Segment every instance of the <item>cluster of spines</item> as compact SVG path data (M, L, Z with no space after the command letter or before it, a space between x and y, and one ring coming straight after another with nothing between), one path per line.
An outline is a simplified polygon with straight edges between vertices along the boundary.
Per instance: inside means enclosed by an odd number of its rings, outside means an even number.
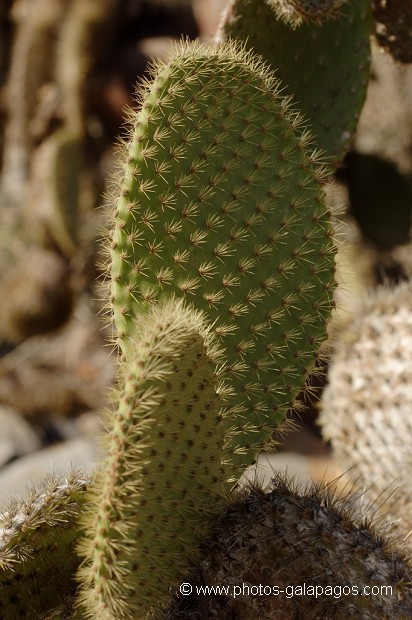
M267 4L273 8L278 17L293 27L299 26L303 23L311 23L319 25L326 20L337 17L341 14L340 9L348 0L266 0Z
M117 410L110 417L110 432L106 440L106 462L89 498L90 506L82 518L86 533L78 548L85 560L79 574L81 585L80 600L89 618L125 620L141 617L167 600L170 586L177 584L187 570L216 515L222 510L225 494L233 483L231 460L226 444L230 426L229 413L224 404L229 388L220 381L218 364L222 357L203 315L184 304L182 300L173 299L154 307L138 321L137 333L131 340L129 354L121 373Z
M204 311L224 345L228 360L226 372L250 416L245 424L253 431L258 446L268 441L273 426L285 416L312 365L331 309L334 284L334 245L321 185L325 170L318 165L317 154L310 151L311 139L298 114L291 109L290 100L280 95L278 83L260 61L240 46L231 43L215 49L197 45L184 45L144 91L142 108L133 124L124 179L114 214L114 227L111 240L111 300L120 343L123 350L136 313L171 293L186 298Z

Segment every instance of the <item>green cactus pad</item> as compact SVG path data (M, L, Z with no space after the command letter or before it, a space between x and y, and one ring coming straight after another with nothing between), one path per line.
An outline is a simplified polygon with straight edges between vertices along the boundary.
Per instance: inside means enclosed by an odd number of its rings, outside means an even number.
M312 129L318 144L334 164L338 164L349 147L365 97L369 78L370 60L371 5L370 0L351 0L341 7L339 17L325 22L319 27L305 22L298 28L294 29L276 17L275 11L263 1L251 0L234 0L227 12L222 35L245 41L248 48L252 49L270 63L286 87L287 92L293 95L301 111L312 122Z
M28 499L24 501L13 501L0 516L0 616L2 620L15 620L20 617L29 620L38 620L49 615L56 608L68 610L73 602L77 584L73 576L80 562L74 551L74 546L81 532L77 522L86 500L86 491L91 481L74 470L65 480L50 476L40 490L31 491Z
M228 359L227 373L245 412L237 427L246 433L239 441L239 451L248 451L253 436L254 452L240 458L243 465L253 462L256 450L268 441L275 425L283 420L314 361L331 310L334 281L334 250L330 223L321 185L324 172L316 163L316 157L299 116L290 109L290 102L279 94L278 83L262 63L237 45L229 44L216 49L190 44L183 46L169 64L161 68L153 83L148 85L129 145L124 179L114 215L111 256L112 262L111 299L121 347L125 350L135 315L157 300L174 294L187 299L206 313L223 345Z
M118 409L109 419L111 432L107 440L106 463L91 495L89 512L82 518L88 538L81 541L78 548L85 561L78 576L83 585L80 600L85 607L87 617L103 620L144 618L151 608L168 600L170 586L178 585L222 505L228 487L224 455L228 413L223 406L226 390L215 367L221 356L202 313L185 306L183 300L172 299L153 308L148 315L139 318L137 335L131 339L131 354L122 369Z

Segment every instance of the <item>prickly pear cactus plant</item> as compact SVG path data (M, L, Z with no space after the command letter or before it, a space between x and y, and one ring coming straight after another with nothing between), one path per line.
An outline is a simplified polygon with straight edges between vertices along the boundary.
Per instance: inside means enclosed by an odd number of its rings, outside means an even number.
M194 45L183 45L171 61L161 69L145 90L142 108L135 120L127 150L124 178L115 210L111 254L111 300L119 342L127 358L130 354L128 339L137 315L150 305L173 294L190 301L205 313L223 345L227 359L225 370L244 412L237 437L239 465L251 464L259 448L269 440L275 425L283 420L314 363L332 307L334 283L334 249L332 231L321 184L324 175L300 117L280 93L278 83L264 66L242 47L229 44L216 48ZM249 450L252 439L255 450Z
M259 54L275 69L287 92L293 96L300 109L311 122L312 129L318 144L329 158L330 163L339 164L351 142L365 97L369 78L370 56L370 35L372 26L370 0L350 0L342 5L336 18L327 20L316 26L303 16L319 3L306 2L287 2L272 0L268 3L254 0L231 0L222 21L219 38L224 39L228 37L244 41L248 48ZM290 22L289 15L295 15L295 24L302 22L296 29Z
M353 134L368 79L371 2L366 0L230 0L219 37L237 39L216 45L182 44L141 90L141 110L130 115L130 136L124 147L110 239L110 310L120 351L118 384L103 446L104 457L95 480L74 474L66 482L54 480L27 501L10 506L0 518L0 616L6 620L126 620L171 619L323 617L336 619L410 618L412 569L408 554L375 525L349 508L356 498L339 501L327 489L299 491L278 477L267 494L257 487L233 490L243 469L270 440L274 428L282 422L317 361L319 344L324 340L335 286L333 233L323 190L326 174L307 125L310 121L319 144L333 163L340 162ZM58 249L70 257L77 249L64 206L77 200L64 188L75 191L80 178L79 159L87 135L86 79L96 59L87 53L101 39L117 9L117 1L75 0L64 6L65 23L36 21L35 32L57 53L56 81L63 100L58 128L46 122L39 147L23 139L14 160L5 148L4 166L33 172L39 184L50 184L42 195L64 210L57 226L69 233ZM351 419L351 402L329 437L369 466L365 481L376 471L388 487L410 457L395 433L409 434L409 423L400 419L398 400L406 400L404 355L395 347L396 364L377 373L383 398L373 401L375 418L359 409ZM233 586L233 579L256 588L266 582L297 588L303 580L323 589L313 605L305 594L281 600L275 596L170 598L180 583ZM379 363L375 345L389 332L408 328L409 314L390 309L376 311L368 307L349 349L361 358L366 350ZM342 361L353 392L363 375L349 355ZM353 596L355 587L392 587L375 597ZM333 395L334 367L324 402L337 412L340 395ZM403 511L409 514L408 476L402 471ZM351 596L343 601L330 584L350 584ZM36 79L36 98L50 73L45 65ZM362 443L358 434L371 427L378 441ZM395 447L388 465L383 456L389 436ZM353 439L344 423L353 421L359 432ZM25 105L19 116L28 127L30 111ZM73 73L69 54L80 60ZM404 288L396 300L408 304ZM398 377L401 390L385 379ZM363 351L356 349L369 329ZM265 62L277 70L278 82ZM380 346L390 350L394 338ZM40 157L31 165L34 149Z

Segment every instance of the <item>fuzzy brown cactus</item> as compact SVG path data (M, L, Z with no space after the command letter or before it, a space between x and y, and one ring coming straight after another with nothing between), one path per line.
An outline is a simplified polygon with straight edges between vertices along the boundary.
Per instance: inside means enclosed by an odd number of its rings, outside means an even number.
M205 620L211 618L249 620L264 619L277 620L304 619L343 620L354 618L365 620L405 619L412 616L412 591L409 584L412 567L407 554L392 540L385 536L385 530L362 516L346 499L335 498L333 485L323 489L315 486L302 491L279 475L274 480L270 491L267 495L258 487L253 487L234 497L225 515L216 528L212 541L205 546L203 560L180 587L181 594L165 613L163 620Z

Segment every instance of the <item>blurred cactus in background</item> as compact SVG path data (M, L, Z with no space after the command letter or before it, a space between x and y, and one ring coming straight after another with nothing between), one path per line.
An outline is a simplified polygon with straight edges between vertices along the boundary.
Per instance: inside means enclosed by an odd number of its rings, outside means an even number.
M411 512L412 492L410 473L411 463L410 438L412 432L409 407L411 376L410 331L412 327L412 294L410 282L403 282L392 288L381 286L372 292L361 302L357 313L341 335L329 372L329 383L323 396L321 422L325 437L331 441L337 457L349 468L356 464L356 469L361 475L368 494L373 497L387 494L386 507L397 518L401 517L399 524L407 533L411 528Z
M412 6L409 0L229 0L209 4L199 0L4 0L0 5L0 420L3 406L34 434L33 447L0 449L0 473L24 452L71 439L91 414L93 437L100 426L101 411L108 408L96 472L52 474L24 500L10 500L0 515L0 616L6 620L135 620L295 618L408 618L412 616L411 507L410 345L412 256L410 246L412 182L411 39ZM342 472L349 469L355 483L342 493L339 480L301 488L285 475L274 474L268 487L249 469L262 452L271 453L308 409L321 410L317 422ZM303 582L322 589L323 596L234 596L236 586L300 587ZM226 595L196 596L196 587L228 586ZM349 586L351 594L336 598L325 593L328 586ZM354 592L370 586L390 588L372 598ZM192 593L178 592L182 582L191 583Z

